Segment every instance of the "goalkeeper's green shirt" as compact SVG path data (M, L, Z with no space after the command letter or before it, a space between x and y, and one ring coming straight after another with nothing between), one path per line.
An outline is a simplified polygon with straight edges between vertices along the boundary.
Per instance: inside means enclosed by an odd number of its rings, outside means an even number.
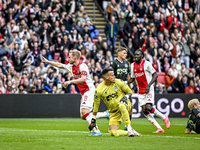
M132 93L132 92L128 85L121 81L122 80L116 79L115 78L115 83L110 83L112 84L108 86L103 83L105 82L100 83L96 89L95 91L94 100L94 105L93 112L98 112L99 107L101 99L102 99L107 107L107 108L110 113L114 112L118 110L118 103L125 95L125 93Z

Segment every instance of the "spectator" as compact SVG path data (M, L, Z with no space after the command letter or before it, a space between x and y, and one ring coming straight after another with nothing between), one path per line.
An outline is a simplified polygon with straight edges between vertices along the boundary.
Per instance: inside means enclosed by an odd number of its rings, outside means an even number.
M196 71L196 75L200 76L200 56L197 60L197 63L196 61L194 67Z
M44 88L48 93L52 91L53 85L53 81L51 80L49 80L49 83L45 86L44 87Z
M190 64L190 57L189 59L190 54L190 50L186 42L187 42L185 38L183 36L181 39L181 46L182 44L181 51L181 57L180 58L182 63L183 61L186 65L186 68L189 68Z
M183 80L182 77L182 76L181 72L179 72L176 79L174 79L174 80L171 84L172 89L172 93L184 93L184 88L185 90L184 84L182 80Z
M189 72L190 71L186 69L185 63L181 63L182 70L186 73L183 74L188 76Z
M163 89L163 85L159 83L158 85L158 89L155 90L155 93L158 94L167 94L167 92Z
M144 21L144 17L146 17L145 10L145 6L144 8L143 3L141 0L139 3L139 7L137 7L136 12L135 11L137 18L137 19L139 23L143 23Z
M194 81L193 80L189 80L189 87L188 85L185 89L185 94L193 94L197 93L197 90L194 85Z
M37 93L37 91L36 86L32 86L30 92L28 93L33 93L33 94Z
M126 21L125 17L124 12L121 12L118 23L119 29L119 34L121 38L124 36L123 33L123 29L126 22Z
M119 35L118 34L118 26L115 22L115 17L113 17L115 16L111 17L111 22L106 24L105 31L105 32L107 39L108 46L110 47L112 41L112 54L114 54L116 45L116 41L115 36Z
M153 57L153 61L152 65L154 69L158 72L161 72L161 69L159 61L158 61L156 56Z
M75 88L75 85L72 84L70 87L70 93L73 94L78 94L78 93Z
M172 89L171 85L175 78L175 77L171 75L171 71L169 70L168 69L167 74L165 77L165 86L168 92L171 92L172 90Z
M91 20L87 15L86 13L83 13L83 16L79 19L82 25L84 26L87 21L91 21Z
M18 87L18 89L16 93L21 94L27 94L26 90L25 92L24 90L24 86L21 84L19 84Z
M178 71L176 69L176 64L174 62L171 66L171 68L169 70L171 71L171 75L175 77L176 78L178 74Z
M8 67L7 62L4 58L2 61L2 65L0 66L1 70L4 75L7 75L9 66Z
M3 85L3 82L0 78L0 94L3 94L7 91L6 90Z

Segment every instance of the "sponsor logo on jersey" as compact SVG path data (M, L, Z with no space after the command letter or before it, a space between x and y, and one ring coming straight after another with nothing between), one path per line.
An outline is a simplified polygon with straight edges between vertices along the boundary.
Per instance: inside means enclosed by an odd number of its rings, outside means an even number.
M119 89L118 88L117 86L114 86L114 89L115 91Z
M114 97L115 99L118 98L118 92L116 92L116 93L109 95L106 97L107 101L111 101Z
M135 73L135 77L139 77L144 75L144 72L140 73Z
M117 69L117 74L120 75L118 74L123 74L123 73L127 74L127 69L125 68L123 69Z

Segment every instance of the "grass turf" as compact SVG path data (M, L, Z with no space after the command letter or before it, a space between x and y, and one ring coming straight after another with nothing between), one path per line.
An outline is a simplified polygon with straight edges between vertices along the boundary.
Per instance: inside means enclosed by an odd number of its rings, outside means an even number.
M132 119L132 127L138 132L142 133L143 137L111 137L108 133L108 120L104 119L98 119L97 122L100 129L104 136L98 137L90 137L87 129L88 125L87 122L80 119L0 119L0 150L28 150L32 149L41 150L54 150L61 149L74 150L78 149L83 150L101 150L105 149L114 150L123 150L127 149L142 150L182 150L195 150L199 149L200 135L194 134L186 135L184 133L186 125L187 119L170 119L171 123L170 129L166 129L162 120L157 118L158 121L165 130L165 133L155 134L151 133L157 129L152 125L145 119ZM124 127L124 123L120 127L122 130Z

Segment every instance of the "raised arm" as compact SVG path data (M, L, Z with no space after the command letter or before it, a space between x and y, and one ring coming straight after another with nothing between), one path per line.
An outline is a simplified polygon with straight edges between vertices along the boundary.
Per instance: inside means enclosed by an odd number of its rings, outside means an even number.
M62 69L66 69L64 68L63 68L63 64L58 62L50 61L45 58L42 56L42 60L43 58L42 62L47 63L54 66Z

